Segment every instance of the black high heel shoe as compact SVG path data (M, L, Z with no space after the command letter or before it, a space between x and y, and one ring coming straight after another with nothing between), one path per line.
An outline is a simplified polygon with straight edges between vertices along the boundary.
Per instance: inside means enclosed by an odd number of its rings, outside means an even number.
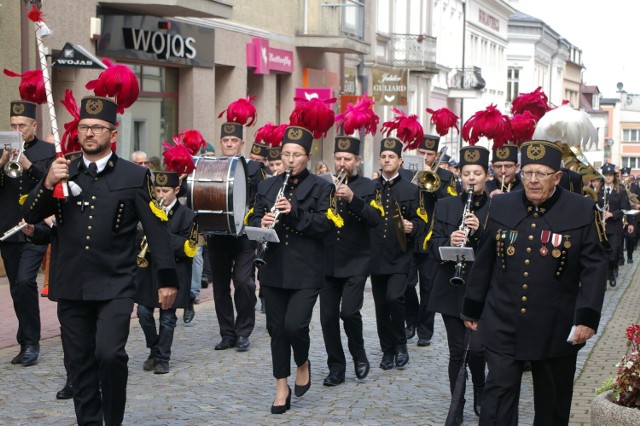
M272 405L271 408L271 413L274 414L283 414L288 410L290 409L291 395L291 389L292 388L288 387L288 395L286 399L286 401L284 405Z
M294 394L298 397L300 397L304 395L309 389L311 385L311 377L310 360L307 360L309 375L309 379L306 385L298 386L300 385L295 384L294 387Z

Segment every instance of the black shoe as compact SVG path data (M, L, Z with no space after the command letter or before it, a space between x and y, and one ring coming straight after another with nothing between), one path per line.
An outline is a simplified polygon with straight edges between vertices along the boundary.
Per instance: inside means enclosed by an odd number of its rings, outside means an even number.
M370 369L370 364L367 359L359 361L355 361L354 365L356 377L361 380L366 378L369 373Z
M330 371L329 375L324 379L323 385L333 387L331 386L336 386L344 382L345 380L345 372Z
M384 353L380 364L379 367L384 370L389 370L394 368L394 354L390 352L385 352L387 353Z
M271 413L274 414L283 414L288 410L290 409L291 393L291 389L292 388L288 387L288 395L286 400L285 405L272 405L271 408Z
M311 385L311 375L310 364L310 360L307 360L308 369L309 373L309 379L306 385L298 386L300 385L294 384L294 394L298 397L300 397L304 395L309 389Z
M240 336L237 338L236 345L236 350L239 352L245 352L249 350L250 343L248 337Z
M155 366L154 370L154 374L165 374L169 373L169 361L163 360L158 360Z
M532 367L531 362L527 361L526 361L523 366L523 371L527 372L531 372L532 371Z
M419 338L417 342L417 346L423 347L430 346L431 344L431 340L429 339L423 338Z
M481 408L481 402L482 396L484 389L484 385L475 386L475 384L473 388L474 392L474 396L473 403L474 412L478 417L480 416Z
M195 311L194 309L193 302L188 303L188 307L184 309L183 318L183 322L186 324L191 323L195 316Z
M609 283L612 288L617 286L616 278L615 274L613 274L610 276Z
M56 394L56 399L63 400L67 399L71 399L73 396L73 389L70 381L68 379L67 382L63 388L59 391Z
M147 360L144 362L143 366L143 370L146 371L152 371L154 370L157 363L158 362L157 359L151 356L149 356Z
M36 364L39 354L39 345L26 345L25 348L24 353L21 360L21 364L26 367Z
M261 300L260 312L264 314L266 313L266 310L265 305L263 300Z
M625 258L620 258L618 262L619 267L620 266L623 266L625 264L624 259Z
M201 288L205 289L208 288L209 284L209 283L206 279L202 279L201 282Z
M402 344L396 346L395 364L396 368L400 369L404 369L404 368L407 364L409 361L409 357L406 344Z
M415 336L415 326L407 326L405 329L405 335L407 340L409 340Z
M223 337L221 341L213 348L216 350L225 350L234 347L236 343L236 339L229 337Z
M21 345L20 351L10 362L11 364L16 365L21 364L25 349L25 345Z
M628 264L633 264L633 260L632 258L628 258L627 261Z

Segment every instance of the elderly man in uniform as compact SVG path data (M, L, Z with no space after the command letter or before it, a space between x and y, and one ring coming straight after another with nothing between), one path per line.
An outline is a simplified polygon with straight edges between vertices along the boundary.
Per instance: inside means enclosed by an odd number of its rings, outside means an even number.
M254 278L254 263L256 243L248 239L246 235L239 236L215 234L208 236L207 242L209 262L213 278L213 291L215 306L221 337L221 341L215 346L214 350L224 350L234 347L240 352L248 351L250 344L249 339L255 324L256 286ZM244 144L242 124L234 122L222 123L220 144L223 157L241 156ZM247 161L248 199L252 205L254 201L258 183L266 178L264 159L265 151L261 149L259 144L253 144L252 155L259 155L260 159ZM230 284L233 279L234 296L232 301Z
M141 222L153 256L162 267L158 269L158 301L163 309L169 308L175 300L178 282L169 234L159 208L152 203L153 189L149 171L119 157L110 148L117 139L116 120L116 103L102 97L85 97L81 103L78 135L83 157L70 161L60 157L55 160L46 175L29 195L23 207L26 222L35 223L52 214L56 215L58 247L54 280L57 288L58 314L63 334L68 337L72 368L71 375L78 424L118 425L123 422L128 374L126 346L134 302L137 247L135 243L137 223ZM54 198L54 186L65 178L76 188L66 201Z
M524 190L509 193L492 199L485 236L468 278L462 314L466 327L480 331L485 346L488 374L481 405L480 425L518 425L518 404L523 367L526 361L531 361L534 391L535 425L567 425L569 420L577 353L597 331L604 296L607 265L603 247L604 233L600 215L593 201L570 192L560 186L562 150L557 143L535 140L521 144L521 174Z
M517 172L519 171L518 156L518 146L510 144L506 144L492 151L492 158L491 167L494 173L494 179L486 181L485 190L490 197L507 192L522 189L521 181Z
M357 174L360 163L360 140L354 137L340 136L335 138L334 159L335 170L339 172L336 179L343 179L336 183L337 187L332 206L344 221L342 228L334 228L325 239L325 284L320 293L320 318L326 351L329 374L324 381L324 386L336 386L345 381L346 361L340 335L340 319L342 319L347 337L349 350L354 362L356 378L363 379L368 375L370 367L364 347L362 317L360 311L362 307L365 283L368 276L371 252L369 231L380 222L380 213L370 203L375 197L376 184L371 180Z
M29 366L36 364L39 354L39 344L41 328L38 295L37 274L47 247L27 243L23 232L18 232L0 243L0 250L10 284L10 291L18 324L17 340L20 345L20 352L11 360L11 364L19 364ZM10 160L11 154L10 150L4 150L0 159L0 203L3 207L0 222L0 234L18 225L22 219L21 206L23 199L45 174L55 155L54 145L39 140L36 136L37 125L36 118L36 103L22 101L13 101L10 107L10 119L11 129L22 134L24 149L18 161L22 171L11 175L2 171Z

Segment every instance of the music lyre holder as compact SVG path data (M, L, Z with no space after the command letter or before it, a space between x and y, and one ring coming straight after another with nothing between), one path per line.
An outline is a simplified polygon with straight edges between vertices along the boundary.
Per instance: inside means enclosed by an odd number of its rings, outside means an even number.
M271 242L275 243L279 243L280 241L276 232L275 229L271 229L258 227L253 227L247 226L243 228L249 240L256 241L260 243Z
M475 260L475 256L473 248L469 247L439 247L439 252L442 260L446 261L461 262L471 262Z
M19 150L23 141L21 132L9 131L0 131L0 149L11 150Z

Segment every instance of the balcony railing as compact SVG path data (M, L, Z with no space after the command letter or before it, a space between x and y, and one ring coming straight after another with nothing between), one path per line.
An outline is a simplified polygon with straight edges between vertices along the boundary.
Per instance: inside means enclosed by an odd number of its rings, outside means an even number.
M415 69L436 70L436 49L437 43L435 37L423 35L401 34L393 34L391 38L392 54L392 60L393 66Z
M302 0L301 17L299 21L302 24L298 31L298 36L347 37L364 42L364 0Z
M480 91L487 85L481 74L481 69L478 67L471 67L473 68L458 69L456 73L452 77L449 83L449 89L466 90L470 90Z

